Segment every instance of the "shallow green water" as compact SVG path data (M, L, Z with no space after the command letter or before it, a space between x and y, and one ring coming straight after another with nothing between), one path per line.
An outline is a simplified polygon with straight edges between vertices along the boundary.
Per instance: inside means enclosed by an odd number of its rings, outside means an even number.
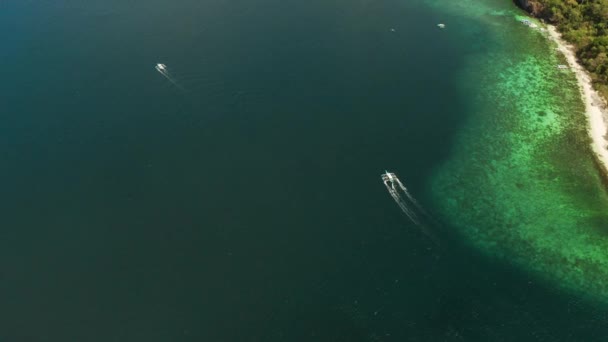
M557 286L608 301L608 240L606 236L608 213L608 198L591 155L582 104L574 76L571 72L558 70L555 64L562 64L562 56L557 55L552 44L539 31L511 24L519 12L507 10L491 18L495 25L488 25L493 38L501 41L500 49L471 58L470 65L461 75L463 97L478 99L471 104L469 121L459 132L452 148L454 153L436 172L431 186L435 201L447 220L459 228L459 232L471 243L489 254L498 256L531 271ZM485 20L491 13L478 9L465 12L473 20Z

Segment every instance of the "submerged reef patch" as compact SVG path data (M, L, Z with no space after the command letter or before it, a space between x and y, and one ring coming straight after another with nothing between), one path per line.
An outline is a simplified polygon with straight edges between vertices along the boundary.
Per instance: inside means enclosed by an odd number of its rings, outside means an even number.
M459 128L458 138L452 142L450 157L436 170L430 186L436 209L468 242L487 253L509 261L549 280L558 286L608 301L608 198L591 150L583 104L574 73L556 68L564 60L541 32L532 30L512 20L491 27L495 48L471 57L471 62L463 72L460 82L463 97L471 103L466 124Z

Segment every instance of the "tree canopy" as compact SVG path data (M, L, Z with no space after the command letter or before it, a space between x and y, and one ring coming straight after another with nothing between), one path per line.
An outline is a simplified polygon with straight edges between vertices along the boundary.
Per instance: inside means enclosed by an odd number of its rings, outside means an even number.
M575 45L577 52L577 56L582 64L590 73L596 88L602 92L604 96L608 96L608 0L529 0L532 13L556 25L563 34L564 39Z

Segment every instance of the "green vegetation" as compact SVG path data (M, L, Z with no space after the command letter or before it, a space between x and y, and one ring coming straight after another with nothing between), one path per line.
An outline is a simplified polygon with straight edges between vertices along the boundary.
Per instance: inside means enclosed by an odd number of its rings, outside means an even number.
M556 25L563 34L565 39L576 46L578 58L590 73L595 87L608 99L608 0L529 0L528 9L534 14Z

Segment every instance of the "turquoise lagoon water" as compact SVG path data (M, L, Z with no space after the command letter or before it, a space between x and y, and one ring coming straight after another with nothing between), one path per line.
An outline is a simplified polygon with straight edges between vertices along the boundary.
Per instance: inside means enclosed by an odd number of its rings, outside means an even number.
M472 98L469 123L460 132L453 147L453 154L437 172L432 187L436 201L451 223L459 226L469 240L483 250L541 274L557 285L603 301L607 301L606 278L603 265L607 262L605 231L607 198L599 171L591 155L582 104L573 74L556 68L556 64L563 64L563 57L555 54L554 47L540 31L508 25L494 26L495 36L502 37L500 47L479 59L463 72L463 84L476 77L479 83L472 88L462 87L467 97ZM495 17L494 22L513 19L514 12L474 13L473 17Z

